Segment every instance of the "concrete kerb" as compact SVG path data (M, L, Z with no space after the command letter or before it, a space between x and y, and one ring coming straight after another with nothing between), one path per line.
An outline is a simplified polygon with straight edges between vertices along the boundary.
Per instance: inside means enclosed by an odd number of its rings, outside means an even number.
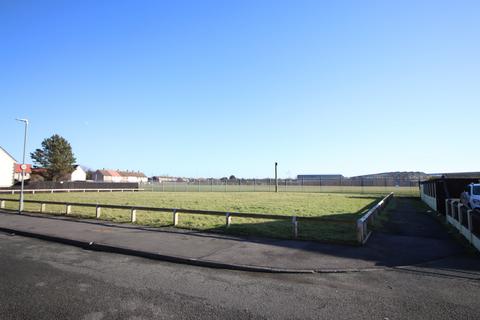
M254 272L273 273L294 273L301 274L310 273L308 274L319 272L319 271L311 269L296 269L278 268L257 266L236 264L230 264L206 260L169 255L165 255L149 252L121 247L102 244L89 241L82 241L65 238L32 232L0 227L0 232L34 238L79 247L83 249L128 255L169 262L185 264L204 267L233 270Z

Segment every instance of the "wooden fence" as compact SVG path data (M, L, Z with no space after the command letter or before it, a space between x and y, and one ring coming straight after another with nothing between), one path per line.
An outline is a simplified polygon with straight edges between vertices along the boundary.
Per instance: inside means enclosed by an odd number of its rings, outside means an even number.
M72 207L86 207L95 208L95 216L97 219L101 217L101 212L102 208L109 209L121 209L130 211L130 222L135 223L136 221L137 211L168 212L172 214L172 225L175 226L179 224L179 213L186 214L220 216L224 216L226 229L230 227L233 218L247 218L262 219L283 220L290 221L291 225L292 239L298 239L299 222L317 222L337 224L348 224L352 226L353 231L357 222L353 220L348 220L332 219L324 217L306 217L279 215L259 213L247 213L235 212L213 211L175 208L166 208L139 206L113 205L107 204L99 204L51 201L41 200L24 200L24 203L30 203L39 204L40 212L45 213L47 205L56 205L64 206L64 212L67 216L72 213ZM5 202L18 202L20 199L0 198L0 209L5 209Z

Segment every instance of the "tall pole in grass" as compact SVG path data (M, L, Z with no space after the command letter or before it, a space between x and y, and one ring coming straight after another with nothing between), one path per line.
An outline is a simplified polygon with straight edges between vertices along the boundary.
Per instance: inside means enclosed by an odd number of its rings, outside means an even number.
M27 140L28 120L29 119L16 119L17 121L24 122L25 127L24 130L24 136L23 155L23 159L21 167L22 171L21 188L20 198L19 205L19 213L23 212L24 206L24 184L26 167L25 160L26 146Z
M277 168L278 164L279 163L275 162L275 191L277 194L278 190L278 183Z

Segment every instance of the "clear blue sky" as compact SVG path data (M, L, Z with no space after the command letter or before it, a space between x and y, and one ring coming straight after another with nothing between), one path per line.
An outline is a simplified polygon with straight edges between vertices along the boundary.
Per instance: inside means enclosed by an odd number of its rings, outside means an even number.
M479 170L480 150L478 136L480 111L480 1L108 1L4 1L0 2L0 144L21 161L23 129L15 117L28 117L31 122L28 151L39 147L43 139L57 133L69 140L79 163L92 168L143 170L147 175L164 174L183 176L219 177L233 174L240 177L272 177L274 160L279 162L279 172L282 177L306 173L340 173L347 176L388 171L407 171L446 172Z

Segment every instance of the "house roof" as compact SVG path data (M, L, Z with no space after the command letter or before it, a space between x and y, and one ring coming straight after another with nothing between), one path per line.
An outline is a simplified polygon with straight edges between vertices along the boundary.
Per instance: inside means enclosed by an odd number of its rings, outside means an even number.
M0 145L0 149L13 160L16 162L18 161L9 153L2 147Z
M105 176L120 177L137 177L146 178L146 176L144 173L140 172L127 171L111 170L98 170L101 174Z
M144 173L140 172L122 171L118 171L119 174L124 177L146 177L146 175Z
M99 172L104 176L121 177L121 176L118 171L112 170L98 170L98 172Z

